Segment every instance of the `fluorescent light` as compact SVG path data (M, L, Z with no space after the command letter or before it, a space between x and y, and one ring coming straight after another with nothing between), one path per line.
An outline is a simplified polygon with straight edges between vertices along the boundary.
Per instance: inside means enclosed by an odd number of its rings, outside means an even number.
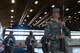
M80 3L80 0L77 2Z
M44 36L35 36L36 40L42 40L40 39Z
M44 30L29 30L17 29L6 29L6 31L27 31L38 32L44 32Z
M80 11L78 12L79 14L80 12Z
M47 22L46 21L46 23L47 23Z
M14 12L13 8L11 11L12 12Z
M33 35L44 35L44 33L33 33Z
M13 32L14 35L29 35L29 32Z
M52 18L51 20L53 20Z
M69 19L71 16L68 16Z
M9 34L11 32L5 32L5 34Z
M10 17L13 18L13 16Z
M12 24L13 23L9 24L12 25Z
M13 22L13 20L10 21Z
M30 9L30 12L33 12L33 9Z
M68 8L65 10L68 11L70 9Z
M78 17L77 19L79 19Z
M36 20L36 22L37 22L37 21Z
M14 36L16 40L26 40L27 36ZM6 38L8 36L3 37Z
M26 21L26 20L27 19L23 20Z
M35 1L35 4L38 4L38 1Z
M26 16L29 17L29 15Z
M47 14L47 12L44 12L44 14Z
M26 40L27 36L14 36L16 40Z
M13 32L13 35L30 35L30 33L28 32ZM33 35L44 35L44 33L38 32L33 32ZM5 34L9 34L11 32L5 32Z
M43 17L38 17L41 19Z
M80 39L80 36L71 36L71 39Z
M15 0L11 0L11 3L15 3Z
M80 31L71 31L71 35L78 35L76 36L80 35Z
M54 6L56 5L52 5L52 8L56 7Z

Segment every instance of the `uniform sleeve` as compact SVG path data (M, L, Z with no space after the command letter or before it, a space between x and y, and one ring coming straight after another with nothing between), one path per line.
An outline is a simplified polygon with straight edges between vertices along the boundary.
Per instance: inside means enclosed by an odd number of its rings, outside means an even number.
M28 45L28 40L29 42L28 38L28 36L25 41L25 44Z
M42 36L41 40L41 44L45 43L44 42L44 38Z
M66 27L64 27L64 32L67 37L71 38L70 30Z
M1 43L4 45L6 44L6 39L3 39L5 40Z
M44 34L44 38L45 37L48 39L50 39L51 35L50 30L50 23L46 23L48 24L45 26Z
M2 44L5 45L7 44L7 37L3 40Z
M15 37L13 37L13 44L17 43L16 42Z
M37 42L34 36L33 35L34 43L36 43Z

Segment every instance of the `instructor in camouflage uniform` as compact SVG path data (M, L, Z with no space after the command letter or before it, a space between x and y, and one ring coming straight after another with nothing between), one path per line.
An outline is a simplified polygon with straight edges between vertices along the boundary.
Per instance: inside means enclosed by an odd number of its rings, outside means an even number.
M63 53L60 49L60 39L66 40L65 39L66 37L70 37L70 32L67 27L66 27L64 22L60 20L62 19L61 18L60 9L58 8L53 8L52 11L52 19L54 20L49 21L46 26L45 28L45 32L44 33L46 38L50 40L51 40L50 47L51 53Z

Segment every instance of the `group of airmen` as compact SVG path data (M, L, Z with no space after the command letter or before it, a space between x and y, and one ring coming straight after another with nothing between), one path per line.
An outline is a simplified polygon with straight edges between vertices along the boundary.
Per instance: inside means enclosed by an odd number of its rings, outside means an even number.
M65 22L62 18L60 11L60 9L58 8L53 8L52 11L52 20L49 21L46 25L44 31L44 35L41 40L40 43L41 41L43 53L50 53L48 52L55 53L66 53L65 45L67 44L65 44L66 40L65 42L66 38L70 38L70 32L68 28L66 27ZM34 48L36 44L34 43L36 43L36 39L35 38L32 34L32 32L30 32L30 35L26 38L25 43L27 46L27 53L34 53ZM9 44L12 45L10 48L11 48L12 48L12 50L10 49L9 50L8 52L6 51L6 53L14 53L13 52L13 46L15 44L15 40L14 37L11 39L9 39L9 43L10 41L13 43ZM6 41L5 40L9 38L6 38L3 42L4 46L5 44L5 51L6 49L7 51L6 47L10 46L9 45L4 43L6 43ZM8 37L13 37L11 35ZM13 38L13 41L12 40Z

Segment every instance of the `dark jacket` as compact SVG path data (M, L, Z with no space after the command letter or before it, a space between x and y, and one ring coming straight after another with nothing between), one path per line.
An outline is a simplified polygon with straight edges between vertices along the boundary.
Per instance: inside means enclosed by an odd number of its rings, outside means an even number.
M45 37L42 37L41 39L41 43L44 44L48 44L49 40Z
M15 43L15 37L11 35L11 36L6 37L3 42L3 45L7 46L7 44L10 44L8 46L13 46Z
M28 45L34 45L36 41L34 36L28 36L25 41L25 44Z

